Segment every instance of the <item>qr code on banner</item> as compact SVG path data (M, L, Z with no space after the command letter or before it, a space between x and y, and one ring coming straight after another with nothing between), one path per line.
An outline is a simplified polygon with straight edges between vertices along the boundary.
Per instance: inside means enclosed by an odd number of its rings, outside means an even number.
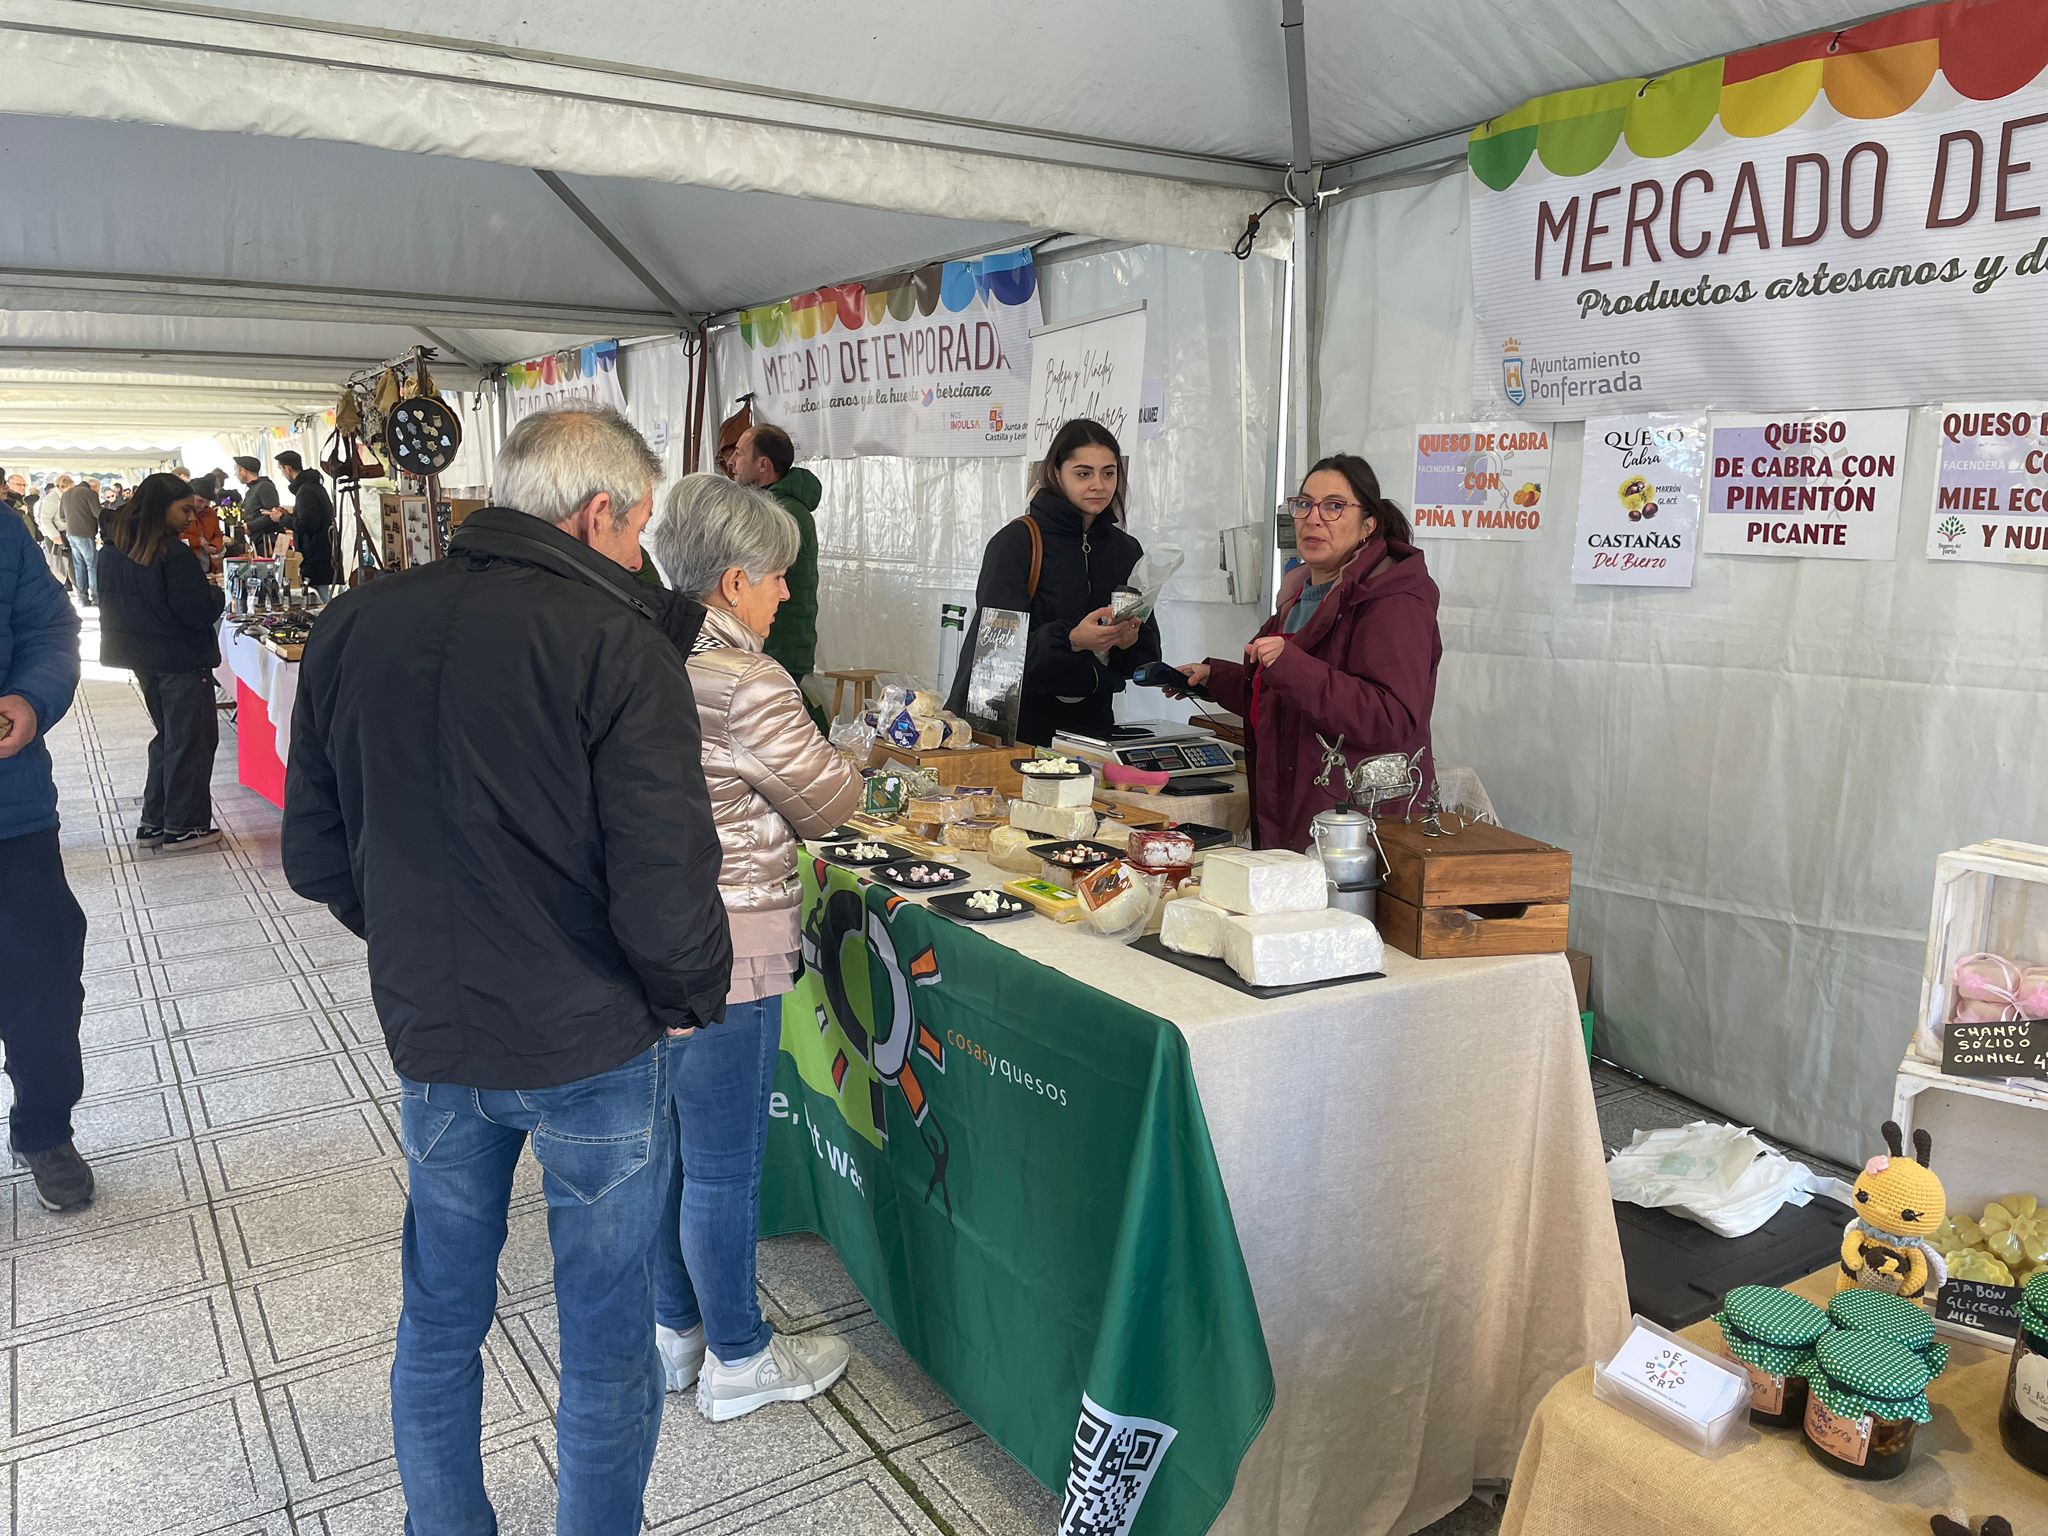
M1172 1426L1155 1420L1113 1414L1083 1394L1083 1408L1076 1432L1058 1536L1128 1536L1157 1469L1178 1432Z

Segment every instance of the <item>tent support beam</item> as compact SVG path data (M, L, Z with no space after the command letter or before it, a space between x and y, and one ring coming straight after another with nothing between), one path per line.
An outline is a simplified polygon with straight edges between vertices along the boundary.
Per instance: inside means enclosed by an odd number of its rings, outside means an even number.
M476 369L480 374L487 371L489 366L474 359L434 330L424 325L417 325L412 328L434 348L462 365Z
M680 329L687 332L699 323L676 296L637 255L569 186L561 175L546 169L534 168L534 173L548 189L662 306Z
M517 329L559 334L645 330L669 324L667 313L618 306L518 301L405 292L344 290L322 285L227 279L200 279L143 273L85 272L37 268L0 268L0 303L19 309L112 309L134 313L193 314L217 318L244 315L305 320L387 324L410 329L420 325Z
M1291 129L1291 161L1287 175L1287 191L1299 208L1292 253L1298 335L1298 406L1302 423L1296 438L1303 470L1320 455L1320 406L1319 363L1322 326L1322 274L1323 240L1319 203L1323 172L1314 159L1306 59L1305 0L1280 0L1281 22Z

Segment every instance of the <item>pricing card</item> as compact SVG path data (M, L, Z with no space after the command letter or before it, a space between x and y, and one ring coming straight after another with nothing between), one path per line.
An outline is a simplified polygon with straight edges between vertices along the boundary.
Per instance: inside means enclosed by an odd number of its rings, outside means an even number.
M1638 1396L1654 1401L1703 1426L1723 1416L1749 1393L1748 1377L1640 1326L1635 1329L1607 1368L1610 1375Z

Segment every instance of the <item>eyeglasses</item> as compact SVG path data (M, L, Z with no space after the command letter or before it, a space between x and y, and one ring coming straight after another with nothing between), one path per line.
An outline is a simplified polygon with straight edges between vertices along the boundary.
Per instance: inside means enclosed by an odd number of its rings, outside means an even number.
M1343 516L1347 509L1357 507L1362 509L1363 504L1356 501L1333 497L1318 502L1306 496L1296 496L1287 499L1284 505L1293 519L1298 522L1304 522L1318 516L1325 522L1334 522Z

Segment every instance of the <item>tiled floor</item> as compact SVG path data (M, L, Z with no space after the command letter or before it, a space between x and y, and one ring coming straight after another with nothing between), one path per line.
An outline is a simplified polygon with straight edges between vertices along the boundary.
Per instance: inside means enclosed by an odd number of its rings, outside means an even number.
M401 1530L403 1507L390 1447L388 1396L404 1184L393 1079L370 1004L361 943L288 890L279 867L277 811L233 783L233 731L224 731L215 790L223 847L172 856L136 850L129 841L150 729L135 692L115 675L91 669L73 714L50 734L62 799L66 869L91 922L87 968L87 1096L77 1115L77 1142L97 1168L100 1194L89 1211L58 1217L40 1211L20 1175L5 1183L3 1347L9 1357L0 1490L8 1536L381 1536ZM1046 1536L1057 1524L1057 1502L957 1412L873 1317L823 1243L783 1238L761 1248L764 1303L778 1328L841 1332L855 1348L850 1374L827 1398L712 1428L683 1399L672 1399L647 1500L651 1531L763 1536L955 1533L959 1536ZM486 1358L486 1464L505 1536L552 1532L555 1335L542 1195L531 1159L522 1166L501 1273L501 1309ZM1597 1097L1610 1146L1635 1126L1682 1122L1698 1111L1619 1074L1602 1072ZM1477 1500L1432 1529L1436 1536L1480 1536L1498 1517Z

